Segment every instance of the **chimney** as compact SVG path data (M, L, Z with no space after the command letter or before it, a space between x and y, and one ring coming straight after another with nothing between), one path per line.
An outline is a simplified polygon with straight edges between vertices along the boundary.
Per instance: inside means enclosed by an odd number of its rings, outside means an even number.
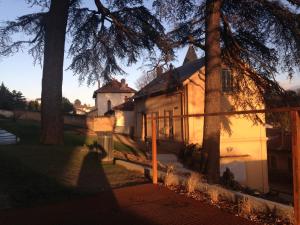
M126 81L123 77L123 79L121 79L121 88L122 88L126 87Z
M163 74L163 70L162 66L158 66L156 69L156 76L159 76Z
M198 59L196 58L198 58L195 50L193 46L194 45L189 45L189 47L184 60L183 65L185 65L186 64L194 61Z
M174 68L173 64L171 63L170 62L169 69L171 72Z

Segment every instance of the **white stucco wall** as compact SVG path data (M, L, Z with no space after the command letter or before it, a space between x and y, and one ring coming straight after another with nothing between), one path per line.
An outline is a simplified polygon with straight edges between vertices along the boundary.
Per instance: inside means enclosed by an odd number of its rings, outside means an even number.
M121 111L117 110L115 111L116 125L116 132L126 134L130 134L131 130L134 127L135 123L134 111Z
M135 94L133 93L97 93L96 102L96 106L98 110L98 116L103 116L108 110L107 102L110 100L111 102L111 108L112 108L121 104L124 103L126 95L128 98L133 96Z

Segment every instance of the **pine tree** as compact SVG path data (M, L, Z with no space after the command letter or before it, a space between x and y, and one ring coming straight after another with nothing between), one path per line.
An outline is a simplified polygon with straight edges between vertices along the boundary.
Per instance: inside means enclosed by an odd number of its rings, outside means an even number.
M26 100L22 93L22 92L14 90L12 92L5 86L3 82L2 83L0 87L0 109L11 110L18 110L25 109L26 105Z
M68 98L64 97L62 99L62 109L63 113L68 114L73 113L74 109L74 106L73 105Z
M0 87L0 109L8 110L12 110L13 108L13 100L12 95L8 88L5 86L3 82L2 83Z
M26 107L26 100L22 93L22 92L14 90L11 93L12 99L13 109L18 110L24 110Z
M43 63L42 94L42 126L41 142L45 144L63 144L63 120L61 107L62 101L62 88L64 55L68 54L73 60L68 68L78 75L81 82L85 80L90 84L101 79L108 80L117 74L125 74L118 62L125 60L128 65L135 63L140 56L146 51L152 55L156 47L166 53L170 52L164 36L164 28L160 23L143 4L142 0L129 0L123 1L119 0L107 1L103 4L102 0L94 0L95 9L86 8L80 0L26 0L29 4L41 7L41 12L22 16L15 21L7 22L5 26L0 28L0 55L7 56L19 51L25 46L29 46L29 53L34 57L34 61ZM69 48L65 51L65 41L67 33L71 39ZM15 40L15 37L23 37L24 35L15 36L16 33L26 34L29 38L25 40Z

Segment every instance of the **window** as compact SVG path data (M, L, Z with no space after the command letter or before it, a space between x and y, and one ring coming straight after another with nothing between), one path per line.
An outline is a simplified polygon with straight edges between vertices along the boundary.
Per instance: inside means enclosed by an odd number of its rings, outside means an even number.
M171 110L169 111L165 111L164 114L165 118L164 116L164 125L165 137L171 139L173 139L174 135L173 122L173 111Z
M153 111L152 116L155 120L156 122L156 131L157 139L159 139L159 121L158 116L159 118L159 113L158 112L154 112Z
M145 124L146 133L148 138L151 137L152 137L152 119L154 119L156 123L156 135L158 140L159 138L159 121L158 116L159 118L159 113L157 112L151 112L147 114L146 113L145 120L146 121Z
M111 109L111 101L109 99L107 102L107 111L110 111Z
M124 102L127 102L128 98L128 96L125 96L124 98Z
M222 91L225 92L232 92L233 90L233 78L231 73L230 70L226 69L227 70L222 70Z

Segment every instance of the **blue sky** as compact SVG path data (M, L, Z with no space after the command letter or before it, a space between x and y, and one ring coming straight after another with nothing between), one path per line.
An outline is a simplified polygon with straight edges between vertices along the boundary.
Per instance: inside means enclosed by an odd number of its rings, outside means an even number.
M11 90L15 89L21 91L27 99L32 99L39 98L41 93L41 86L42 68L38 65L34 66L33 63L32 57L28 55L25 48L24 51L16 54L14 56L0 59L0 82L4 82L7 87ZM93 92L96 88L96 86L87 87L86 84L79 85L77 77L70 71L64 71L63 91L63 95L73 101L78 98L83 103L94 105L94 101L92 97ZM0 0L0 23L7 20L12 20L19 16L32 12L34 9L30 8L25 2L25 0ZM148 70L143 65L142 59L138 63L129 67L123 65L123 69L128 73L125 77L130 86L135 88L135 80L141 75L143 70ZM296 76L292 81L287 80L286 76L279 76L280 83L286 88L297 86L299 86L300 76ZM180 65L187 50L186 48L183 49L177 52L177 61L173 63L176 66ZM68 60L65 60L65 67L69 64ZM87 0L92 4L93 4L93 0Z

